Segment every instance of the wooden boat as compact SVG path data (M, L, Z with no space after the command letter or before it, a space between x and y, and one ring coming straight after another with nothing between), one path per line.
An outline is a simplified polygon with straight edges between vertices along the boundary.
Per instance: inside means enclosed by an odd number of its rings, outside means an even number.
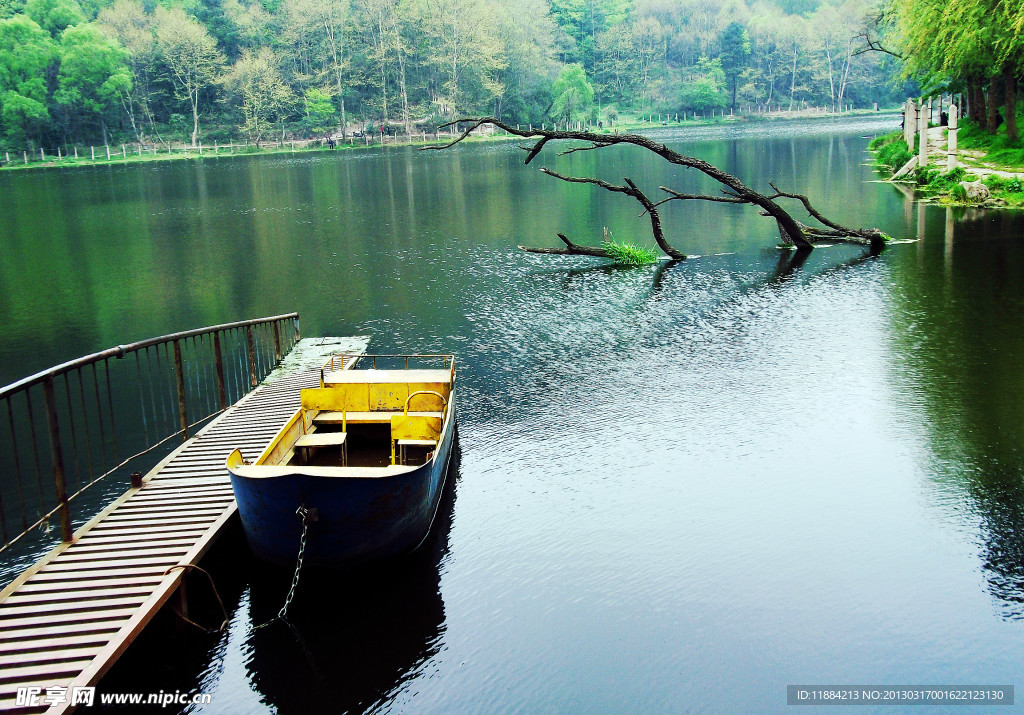
M426 537L435 516L449 462L456 425L454 401L455 368L453 355L333 356L321 371L320 387L301 390L301 406L258 458L250 464L236 448L226 460L243 528L251 549L261 560L292 567L298 555L304 520L309 522L303 563L338 567L413 551ZM409 368L417 364L443 361L444 368ZM377 368L378 363L393 364L398 360L399 369Z

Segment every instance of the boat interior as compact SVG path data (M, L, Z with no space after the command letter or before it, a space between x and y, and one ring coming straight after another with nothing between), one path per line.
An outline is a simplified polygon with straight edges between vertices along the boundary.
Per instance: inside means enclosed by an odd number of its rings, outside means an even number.
M454 356L392 355L333 356L322 368L319 388L302 389L300 408L257 460L255 465L347 468L416 467L429 462L433 457L448 417L455 376ZM417 367L432 361L435 367Z

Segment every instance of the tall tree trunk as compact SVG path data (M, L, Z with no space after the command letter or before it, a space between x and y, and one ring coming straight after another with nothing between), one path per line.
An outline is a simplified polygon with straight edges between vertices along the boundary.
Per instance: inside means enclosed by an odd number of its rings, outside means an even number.
M827 45L825 49L828 67L830 90L831 110L834 114L836 107L836 95L833 74L833 63L831 50Z
M1005 119L1007 127L1007 138L1012 141L1018 140L1018 130L1016 118L1016 82L1013 65L1007 64L1003 70L1004 89Z
M191 140L192 147L196 147L198 139L199 124L198 115L198 88L192 96L192 105L194 125Z
M988 132L994 134L997 130L999 121L998 116L999 99L998 82L996 78L992 78L989 83L989 88L986 106L986 127Z
M343 141L347 139L347 122L345 106L343 95L342 58L342 53L345 51L343 45L339 53L338 43L336 40L336 32L333 23L325 19L324 24L325 29L331 48L333 66L338 95L340 101L341 119L341 132Z
M971 78L969 87L973 88L973 95L969 98L971 109L971 117L979 127L985 126L986 116L986 109L985 94L980 79L976 76Z
M378 16L378 34L380 54L380 67L382 98L382 130L388 118L386 79L386 50L382 11Z
M395 44L395 49L399 67L399 86L402 105L402 117L405 129L407 135L411 134L411 128L407 90L406 83L406 75L404 61L404 48L397 21L393 24Z
M792 112L795 92L795 79L797 71L797 62L799 53L799 49L794 41L793 53L794 53L792 73L791 76L791 90L789 106L789 110Z

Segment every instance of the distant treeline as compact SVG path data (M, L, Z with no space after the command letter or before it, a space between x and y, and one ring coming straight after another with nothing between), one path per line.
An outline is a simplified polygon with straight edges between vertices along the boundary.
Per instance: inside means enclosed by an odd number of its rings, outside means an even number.
M243 137L255 142L285 133L312 136L382 127L411 132L461 115L485 113L522 123L616 118L618 114L816 106L837 108L899 103L906 95L892 80L900 70L891 56L876 52L859 53L872 9L869 0L776 0L502 0L36 0L0 0L0 146L18 150L72 143L160 142L172 138L211 142Z

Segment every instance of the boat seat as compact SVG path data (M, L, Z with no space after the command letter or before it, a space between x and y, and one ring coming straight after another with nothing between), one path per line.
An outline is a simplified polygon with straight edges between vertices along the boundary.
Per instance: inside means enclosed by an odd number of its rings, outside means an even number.
M401 414L401 412L381 411L320 411L313 419L313 425L337 425L346 423L361 424L379 423L384 424L389 424L392 415ZM443 418L443 412L410 412L409 415L414 416Z
M424 439L397 439L399 464L405 465L406 461L406 447L437 447L437 441Z
M309 434L302 435L296 439L293 446L296 450L301 449L306 450L306 460L308 463L308 458L311 450L316 448L329 447L341 447L342 462L342 466L347 466L347 445L346 440L347 436L347 432L318 432Z

